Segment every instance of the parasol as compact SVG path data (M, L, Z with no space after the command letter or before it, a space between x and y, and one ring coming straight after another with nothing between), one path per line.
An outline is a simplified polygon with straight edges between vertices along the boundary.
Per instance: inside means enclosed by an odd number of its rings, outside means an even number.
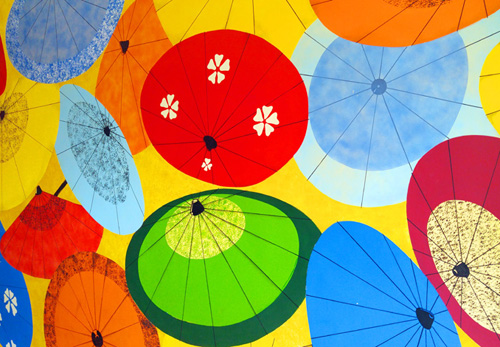
M97 79L95 95L112 115L127 139L132 154L136 154L146 148L150 143L143 125L140 110L140 94L147 75L154 64L172 45L166 36L158 19L152 0L136 0L127 10L118 23L112 38L103 54Z
M498 43L488 55L484 62L480 76L479 89L481 97L481 102L486 115L497 131L500 130L499 118L500 106L499 100L496 96L500 86L499 83L500 69L498 68L500 56L500 46Z
M309 95L309 113L310 125L303 144L295 157L301 171L320 190L332 198L351 205L372 207L397 203L404 200L409 179L414 165L421 156L436 144L453 136L470 133L483 134L493 134L494 130L485 118L472 83L478 78L468 73L468 69L475 73L478 65L475 61L468 65L468 53L474 57L489 41L481 37L466 36L467 50L463 37L455 33L431 42L405 48L368 46L344 40L331 33L318 20L307 30L296 49L293 59L305 81Z
M486 136L464 136L447 141L435 147L422 158L416 167L408 189L407 207L408 223L412 244L418 261L423 271L438 290L456 323L473 339L481 346L500 345L500 327L496 318L500 311L498 303L500 286L498 270L500 225L500 207L498 200L500 189L500 173L497 166L500 155L500 139Z
M160 343L156 329L143 315L132 300L126 284L124 270L111 260L94 252L80 252L65 259L57 269L49 285L45 300L44 322L46 343L48 347L84 346L111 347L159 347Z
M61 99L61 124L55 147L60 164L65 177L75 196L92 217L105 228L120 235L134 233L141 226L144 216L144 200L139 176L132 156L121 130L102 104L93 96L85 90L75 85L65 85L60 89Z
M5 346L29 347L31 343L33 331L32 316L30 299L27 287L22 273L10 266L0 252L0 345ZM1 241L5 231L0 223L0 241Z
M141 100L142 113L145 126L152 143L160 154L172 165L186 174L210 183L226 186L246 186L260 182L276 172L292 158L302 142L307 126L307 95L301 78L293 64L279 51L261 38L253 35L231 30L220 30L197 35L181 42L165 53L152 69L144 85Z
M27 0L15 0L11 8L7 22L6 33L7 50L10 60L17 70L26 77L35 81L46 83L54 83L68 80L82 74L95 62L106 46L120 17L124 0L100 0L75 2L44 0L39 1Z
M12 266L28 275L50 279L60 262L72 254L82 251L96 251L102 238L103 228L93 220L83 207L57 197L58 192L54 195L48 194L37 187L37 193L7 231L0 244L0 250L5 258Z
M393 243L382 234L368 226L355 222L338 222L325 231L314 248L308 268L306 298L313 347L333 346L460 346L460 341L451 317L439 295L416 265Z
M457 31L493 14L500 8L500 1L496 0L375 0L340 1L309 0L317 15L324 25L339 36L352 41L369 45L390 46L407 46L427 42Z
M179 340L192 344L206 346L233 346L254 341L276 329L292 316L304 299L306 268L311 250L320 233L314 223L298 210L279 200L260 194L236 190L220 189L187 196L167 204L159 209L146 220L143 226L134 236L127 252L126 265L127 280L132 296L142 311L158 328Z

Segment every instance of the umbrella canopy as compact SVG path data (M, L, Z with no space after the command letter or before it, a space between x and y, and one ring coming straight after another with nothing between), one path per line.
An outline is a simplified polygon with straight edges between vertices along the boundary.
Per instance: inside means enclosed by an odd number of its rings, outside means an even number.
M500 101L497 97L498 91L500 88L500 70L499 66L500 62L500 44L497 44L488 55L481 70L479 88L481 98L481 102L484 110L489 119L497 131L500 130Z
M307 0L278 0L272 1L262 0L240 1L214 0L194 0L190 1L154 0L158 15L170 39L175 43L200 33L223 29L229 29L241 31L253 34L263 38L278 48L288 56L292 54L294 47L306 28L315 20L315 16Z
M103 227L93 220L83 207L44 192L38 187L36 194L24 210L9 228L0 243L0 250L8 262L17 269L28 275L50 279L60 262L70 255L82 251L96 251L102 239Z
M150 216L133 238L127 252L126 265L127 280L132 296L144 314L161 330L174 337L187 343L204 346L233 346L254 341L277 328L292 316L304 299L306 269L311 250L320 233L312 221L295 208L279 200L260 194L236 190L220 189L187 196L165 205Z
M48 347L85 346L155 347L160 347L158 335L156 329L144 316L139 310L133 301L127 287L124 270L111 260L96 253L90 252L80 252L67 258L61 263L49 285L45 301L44 322L46 343Z
M95 95L112 115L124 134L132 153L136 154L146 148L150 142L143 125L140 110L140 97L143 85L150 70L156 62L172 45L166 36L157 16L152 0L136 0L126 11L118 23L112 38L103 54L96 86Z
M7 78L7 74L5 57L3 45L1 35L0 38L0 96L5 90L6 82Z
M15 68L25 76L35 81L46 83L54 83L68 80L83 73L95 62L106 46L119 19L123 6L124 0L108 0L82 1L73 4L66 1L51 1L15 0L9 14L6 30L6 40L9 57Z
M339 36L352 41L369 45L390 46L408 46L431 41L461 29L491 15L500 8L500 0L471 0L467 1L451 0L383 0L334 1L310 0L312 6L319 18L325 26Z
M498 345L500 340L500 325L496 317L500 313L499 296L500 286L498 269L500 226L500 205L498 199L500 195L500 171L498 165L500 154L500 139L486 136L466 136L450 140L435 147L424 156L416 167L408 189L407 215L412 244L418 261L423 271L434 285L445 302L456 323L473 339L481 346L489 346Z
M419 268L392 242L382 234L368 226L357 222L338 222L325 231L314 248L309 265L307 275L306 301L313 347L330 346L460 346L460 341L451 317L440 297Z
M469 78L467 56L463 39L459 34L455 33L431 42L404 48L368 46L344 40L331 33L318 21L310 27L297 47L293 58L308 88L310 125L303 145L295 157L301 170L308 179L324 193L336 200L353 205L373 207L397 203L405 200L407 185L414 165L423 154L435 145L453 135L471 131L481 134L490 134L493 130L488 122L476 122L476 118L484 117L481 106L466 93Z
M58 129L59 115L58 108L59 100L57 89L53 86L44 86L23 77L9 65L7 86L4 94L0 96L0 211L10 209L20 204L27 199L34 190L44 174L54 150L54 145Z
M168 162L186 174L210 183L226 186L246 186L260 182L274 173L289 161L302 143L307 127L307 95L301 78L293 64L278 50L264 40L253 35L231 30L221 30L197 35L181 42L165 53L152 69L142 90L141 105L144 123L150 139L157 150Z
M55 147L61 168L75 196L92 217L105 228L120 235L134 233L144 221L144 201L142 189L138 173L126 141L119 127L103 105L93 96L85 90L75 85L65 85L60 89L61 99L61 124Z
M7 347L27 347L31 346L33 330L31 306L28 290L22 273L10 266L0 252L0 345ZM5 230L0 223L0 241L2 240Z

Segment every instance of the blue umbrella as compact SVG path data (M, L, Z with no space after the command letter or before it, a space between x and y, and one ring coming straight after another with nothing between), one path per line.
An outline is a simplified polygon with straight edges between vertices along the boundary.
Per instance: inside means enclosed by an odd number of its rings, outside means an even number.
M382 234L368 226L355 222L338 222L324 232L315 246L308 266L306 298L313 347L341 346L460 346L460 341L452 319L445 305L432 285L418 267L393 243Z
M139 176L132 155L125 139L119 127L103 105L93 96L85 90L75 85L65 85L60 90L61 99L60 128L55 146L56 152L64 175L75 196L92 217L105 228L120 235L134 233L142 224L144 217L144 199Z
M123 6L124 0L63 1L41 0L16 0L13 5L9 14L6 31L6 42L9 58L18 71L32 80L45 83L54 83L64 81L82 74L95 62L106 46L111 37L119 19Z
M372 207L398 203L405 200L406 191L413 167L420 157L437 144L451 137L468 133L494 135L494 130L485 118L477 93L474 76L476 65L468 63L468 53L476 58L475 43L465 43L461 35L457 33L423 44L406 47L381 47L364 45L344 40L329 31L317 20L307 30L298 45L292 58L303 78L308 89L310 126L303 144L295 158L302 172L317 188L332 198L351 205Z
M10 266L0 253L0 345L7 347L29 347L31 343L33 331L32 316L30 299L24 278L21 272ZM6 231L0 223L0 240Z

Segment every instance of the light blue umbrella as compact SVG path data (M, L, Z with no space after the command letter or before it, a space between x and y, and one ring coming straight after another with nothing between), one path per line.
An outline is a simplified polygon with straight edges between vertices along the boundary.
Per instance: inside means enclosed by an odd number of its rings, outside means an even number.
M75 196L92 217L106 229L119 234L129 234L135 232L142 224L144 217L144 199L139 176L132 156L126 141L119 127L103 105L93 96L85 90L75 85L65 85L60 90L60 128L55 146L56 152L64 175Z
M61 1L55 0L16 0L13 5L9 14L6 31L6 42L9 58L18 71L30 79L45 83L54 83L68 80L85 72L97 59L108 43L120 17L123 6L124 0Z
M421 271L398 247L382 234L368 226L357 222L338 222L324 232L315 246L309 262L307 277L306 300L313 347L353 346L460 346L460 341L452 319L445 305L432 285Z
M33 331L32 316L30 299L24 278L22 273L8 264L0 253L0 345L7 347L29 347L31 343ZM0 240L6 231L0 223Z

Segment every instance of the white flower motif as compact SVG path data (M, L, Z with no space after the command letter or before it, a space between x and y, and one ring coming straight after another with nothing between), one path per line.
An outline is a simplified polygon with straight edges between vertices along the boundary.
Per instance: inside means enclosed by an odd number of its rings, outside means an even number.
M210 60L207 66L208 69L214 71L208 78L214 85L215 83L219 84L225 79L225 75L220 71L229 71L230 67L230 60L226 59L221 65L224 55L220 54L215 54L214 58Z
M179 101L177 100L173 102L175 97L174 94L167 94L167 98L163 98L161 103L160 106L166 108L165 110L161 112L164 118L174 119L178 116L176 112L178 111Z
M14 317L17 313L17 299L12 291L7 288L4 293L4 302L6 309L8 313L12 313Z
M16 347L16 345L13 341L12 339L11 341L6 344L6 347Z
M258 123L254 125L253 128L257 133L260 137L265 130L265 136L269 136L274 131L274 127L271 125L278 125L279 123L277 112L272 112L274 106L263 106L262 109L258 108L256 114L253 119L253 120Z
M202 164L202 168L205 170L203 171L207 171L211 170L212 166L211 159L207 158L206 157L203 163Z

